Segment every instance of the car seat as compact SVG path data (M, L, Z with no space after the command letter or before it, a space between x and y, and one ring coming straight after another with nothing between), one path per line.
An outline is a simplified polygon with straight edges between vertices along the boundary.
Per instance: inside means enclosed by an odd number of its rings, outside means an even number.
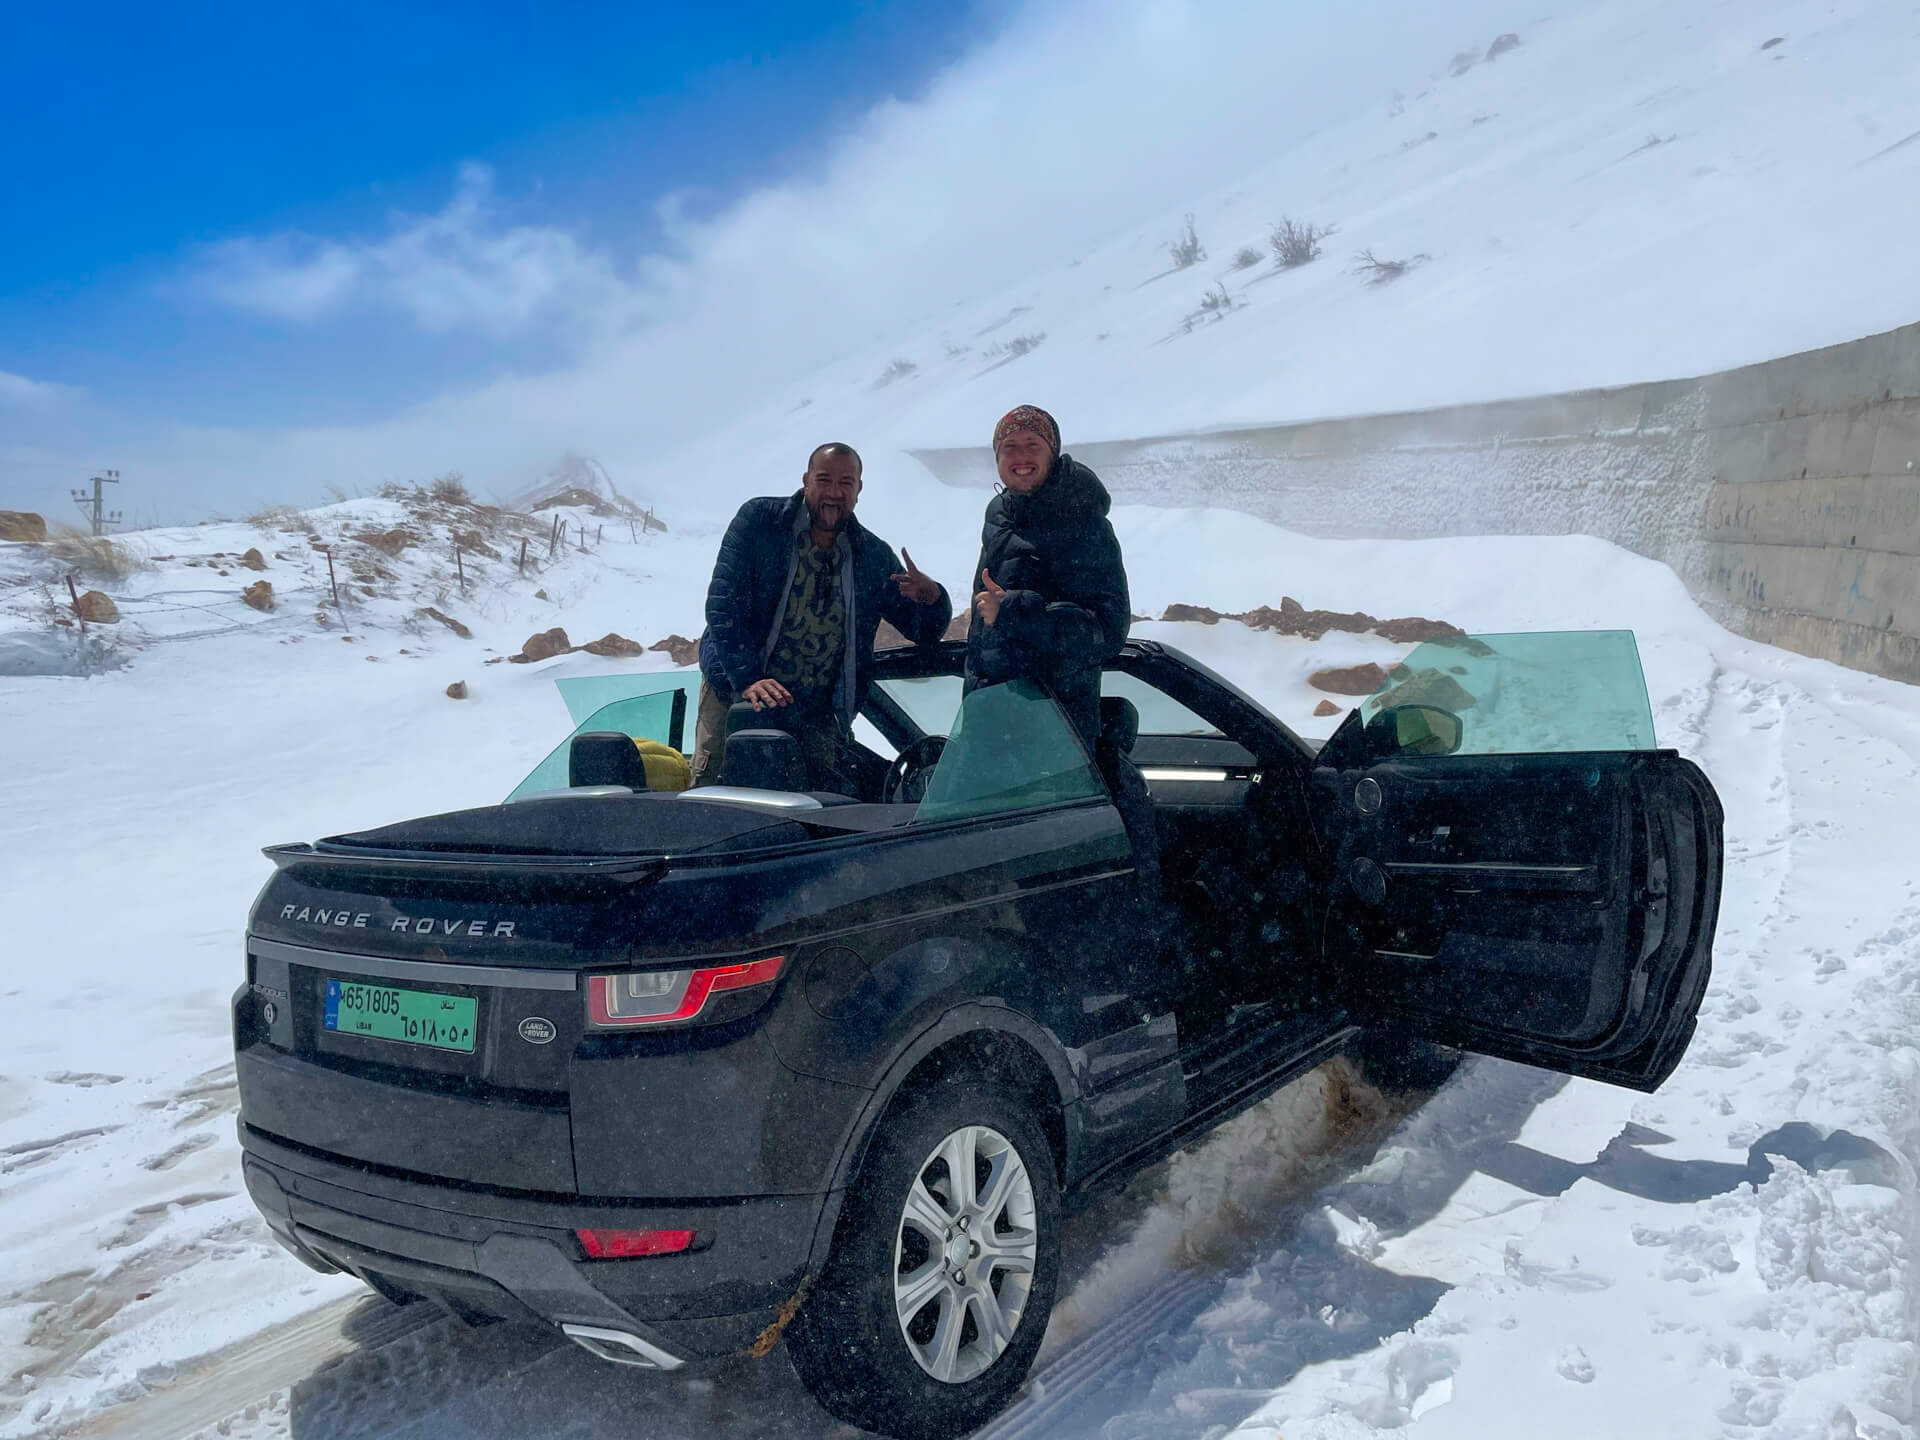
M737 730L728 736L719 783L723 786L803 793L807 787L807 768L798 739L786 730L758 728Z
M796 736L786 727L791 713L778 708L756 711L749 702L739 701L730 705L726 719L726 741L716 782L724 785L790 791L808 794L826 806L841 806L859 803L853 795L807 788L810 777L804 753ZM751 741L750 746L761 753L736 765L734 758L734 739L745 735L770 735L790 741L792 761L771 756L788 754L788 747ZM761 776L757 779L742 779L741 775Z
M637 791L678 791L688 788L692 778L687 758L671 746L643 737L631 737L620 731L595 731L576 734L569 743L569 786L618 785Z

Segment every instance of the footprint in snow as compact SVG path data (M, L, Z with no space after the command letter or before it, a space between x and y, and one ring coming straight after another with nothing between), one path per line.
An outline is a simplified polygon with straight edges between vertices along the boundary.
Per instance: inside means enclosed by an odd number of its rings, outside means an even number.
M232 1198L233 1192L192 1192L168 1200L138 1206L130 1211L121 1230L103 1243L103 1250L119 1249L138 1243L162 1225L173 1211L191 1209L201 1205Z
M1555 1363L1556 1372L1567 1380L1582 1384L1590 1383L1595 1377L1595 1367L1579 1345L1569 1345L1560 1351Z
M9 1174L48 1162L72 1150L83 1146L90 1140L117 1130L118 1124L81 1129L42 1139L21 1142L0 1149L0 1174Z
M150 1156L140 1161L142 1168L151 1171L163 1171L171 1168L187 1157L213 1144L216 1138L211 1133L202 1133L190 1137L176 1145L156 1155Z

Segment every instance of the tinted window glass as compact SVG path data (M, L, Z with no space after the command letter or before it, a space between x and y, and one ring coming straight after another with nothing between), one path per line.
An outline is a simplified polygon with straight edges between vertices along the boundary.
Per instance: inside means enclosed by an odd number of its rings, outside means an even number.
M929 823L1096 798L1105 793L1085 750L1057 705L1030 681L1020 680L977 690L965 698L947 744L915 815L915 823Z
M1455 755L1650 750L1656 748L1651 712L1634 636L1630 631L1532 633L1454 637L1422 643L1389 672L1383 687L1362 703L1361 715L1368 720L1391 707L1432 706L1459 717L1463 735Z
M689 728L696 710L701 677L696 667L668 671L634 672L628 671L609 674L556 677L555 683L576 725L604 707L616 701L678 690L686 692Z
M590 731L618 731L633 737L669 743L675 686L652 694L627 698L604 705L590 714L517 786L508 799L514 800L528 794L567 788L570 774L570 746L574 735Z
M1199 736L1219 736L1223 733L1214 725L1181 703L1145 681L1125 672L1108 670L1102 674L1102 695L1126 698L1134 704L1139 716L1138 732L1142 735Z
M962 677L953 674L916 678L891 678L877 682L887 695L925 735L949 735L959 714L963 684Z

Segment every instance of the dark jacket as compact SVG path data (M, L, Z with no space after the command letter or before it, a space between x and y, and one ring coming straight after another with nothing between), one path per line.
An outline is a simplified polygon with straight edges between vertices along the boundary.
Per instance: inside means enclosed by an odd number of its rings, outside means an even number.
M749 500L739 510L722 539L706 601L707 629L700 646L700 667L707 681L729 704L754 682L766 677L765 662L778 631L796 563L796 527L804 525L804 496L798 492L788 498L770 497ZM849 515L841 533L841 591L847 607L845 676L835 698L835 710L848 725L864 702L871 674L873 645L879 621L884 618L916 645L939 641L952 617L951 602L943 586L937 602L923 606L904 598L890 578L904 569L892 548Z
M1124 645L1131 621L1128 586L1119 544L1107 516L1112 501L1096 473L1063 453L1040 488L1028 495L1003 490L988 503L972 592L980 592L985 571L1007 591L991 628L974 615L968 632L967 688L1026 676L1044 685L1062 705L1091 749L1099 732L1100 667Z

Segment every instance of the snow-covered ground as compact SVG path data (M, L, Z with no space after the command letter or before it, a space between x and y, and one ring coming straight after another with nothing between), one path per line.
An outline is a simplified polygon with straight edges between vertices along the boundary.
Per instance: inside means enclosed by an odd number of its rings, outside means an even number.
M547 554L547 526L399 497L123 537L131 570L104 580L123 617L110 625L56 627L66 574L37 548L0 543L0 665L75 673L0 677L0 1438L90 1430L165 1439L265 1403L222 1434L571 1434L808 1435L827 1430L779 1359L714 1377L649 1381L517 1339L396 1330L273 1248L239 1185L226 1009L266 845L503 797L568 728L553 676L668 665L666 654L504 664L530 633L560 624L574 640L695 636L719 527L744 495L789 489L813 443L848 438L868 457L861 518L956 588L973 561L983 495L933 485L907 448L982 442L1009 403L1045 403L1076 441L1394 409L1699 373L1920 319L1920 9L1886 0L1614 0L1554 7L1511 48L1392 104L1368 101L1223 192L1189 202L1209 260L1170 270L1171 215L1007 291L940 307L758 393L759 410L694 445L618 466L673 528L652 535L575 510L595 544ZM1659 739L1700 761L1726 801L1728 865L1714 980L1687 1061L1654 1097L1477 1061L1411 1115L1317 1073L1081 1223L1073 1275L1031 1392L997 1435L1348 1437L1363 1435L1883 1438L1915 1435L1920 1054L1920 691L1742 641L1703 617L1667 569L1583 536L1388 542L1308 539L1227 511L1118 510L1138 614L1181 602L1232 612L1293 596L1309 607L1431 617L1479 630L1631 627L1639 637ZM1141 624L1239 681L1305 735L1328 734L1308 672L1405 653L1376 635L1286 640L1239 625ZM1339 228L1310 266L1234 265L1283 216ZM1428 260L1381 287L1351 273L1356 250ZM475 402L476 435L522 409L507 384ZM580 412L599 402L572 377L546 382ZM415 537L394 555L353 537L405 528ZM198 1394L212 1354L240 1389ZM347 606L334 611L319 544L331 547ZM345 1347L381 1344L324 1376L307 1372ZM258 580L275 588L271 611L240 598Z
M1364 1165L1312 1199L1311 1154L1329 1141L1320 1091L1293 1090L1177 1164L1102 1233L1061 1310L1048 1356L1065 1355L1171 1282L1188 1285L1165 1328L1118 1345L1092 1391L1061 1386L1046 1410L1048 1432L1189 1436L1244 1422L1250 1435L1355 1435L1414 1422L1435 1434L1538 1433L1788 1436L1913 1434L1916 1021L1920 1023L1920 900L1913 877L1920 693L1734 638L1701 615L1665 568L1583 536L1363 543L1306 539L1228 512L1117 511L1143 614L1178 600L1231 611L1293 595L1308 606L1430 616L1478 630L1629 626L1638 633L1660 739L1703 763L1726 801L1729 865L1714 983L1683 1069L1653 1097L1474 1062ZM503 559L447 611L475 629L469 640L413 614L438 557L396 562L392 590L322 628L305 562L268 562L285 603L269 616L135 654L126 667L89 677L0 679L0 724L11 758L0 797L0 1435L46 1434L113 1403L164 1395L177 1366L352 1292L352 1285L311 1275L272 1247L239 1185L224 1000L239 978L243 916L266 868L257 847L502 796L567 728L553 674L668 664L666 655L487 665L534 630L564 624L577 642L614 629L642 642L696 629L712 533L615 534L524 579ZM1303 676L1316 666L1405 653L1377 636L1281 639L1231 622L1136 627L1184 647L1243 683L1308 735L1328 733ZM965 572L979 497L924 483L862 515L950 582ZM230 528L128 537L160 560L136 584L171 586L189 554L292 551L286 532ZM395 519L365 500L313 518L322 530ZM789 1383L771 1397L808 1413Z

